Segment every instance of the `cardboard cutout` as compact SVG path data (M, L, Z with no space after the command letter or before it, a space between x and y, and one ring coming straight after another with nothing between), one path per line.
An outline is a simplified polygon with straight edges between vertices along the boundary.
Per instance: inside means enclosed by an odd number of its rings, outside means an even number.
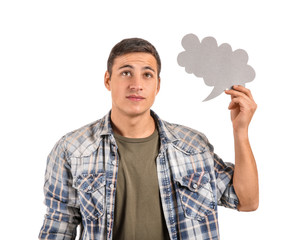
M193 34L188 34L182 38L182 45L185 50L178 55L177 61L180 66L185 67L185 71L190 74L192 73L197 77L203 78L206 85L214 87L211 93L204 101L210 100L218 96L227 89L232 87L234 85L245 85L245 83L253 81L255 77L255 71L251 66L247 65L248 59L248 55L245 50L239 49L233 51L229 44L225 43L218 46L216 39L212 37L206 37L200 42L197 36Z

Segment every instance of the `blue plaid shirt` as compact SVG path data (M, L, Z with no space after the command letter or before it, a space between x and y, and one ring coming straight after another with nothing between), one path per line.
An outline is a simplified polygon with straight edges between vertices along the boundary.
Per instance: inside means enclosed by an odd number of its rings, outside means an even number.
M45 178L44 190L47 213L39 235L39 239L75 239L77 226L81 223L81 239L85 240L112 239L113 229L115 198L119 158L116 144L111 126L110 116L111 112L103 118L65 135L55 145L48 157ZM213 148L204 135L192 129L176 124L171 124L160 119L152 110L152 115L156 122L160 138L160 150L156 160L159 185L162 207L169 234L171 240L182 239L195 239L200 240L219 239L219 230L217 209L219 205L236 209L239 202L233 187L232 182L234 168L233 164L225 163L213 152Z

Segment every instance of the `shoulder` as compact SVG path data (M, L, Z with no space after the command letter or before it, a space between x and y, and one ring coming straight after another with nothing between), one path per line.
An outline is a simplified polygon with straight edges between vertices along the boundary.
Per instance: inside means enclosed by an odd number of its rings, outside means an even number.
M178 140L176 144L179 147L186 150L188 152L196 152L203 151L206 149L210 148L210 145L206 135L201 132L197 130L183 125L172 123L170 123L166 121L162 121L164 125L168 132L172 133L173 136Z
M75 143L81 143L87 138L93 138L98 131L100 127L102 119L101 119L94 121L83 126L67 133L63 136L66 140L66 142Z
M55 147L57 146L61 149L66 152L67 156L67 157L74 156L81 156L88 152L90 146L96 145L100 138L99 132L101 128L103 123L103 119L100 119L93 122L87 124L79 128L69 132L62 136L56 144Z
M183 139L187 138L187 137L192 139L195 138L201 141L207 142L207 137L201 132L195 129L191 128L187 126L182 125L174 123L170 123L165 121L164 122L167 128L171 129L173 131L179 136Z

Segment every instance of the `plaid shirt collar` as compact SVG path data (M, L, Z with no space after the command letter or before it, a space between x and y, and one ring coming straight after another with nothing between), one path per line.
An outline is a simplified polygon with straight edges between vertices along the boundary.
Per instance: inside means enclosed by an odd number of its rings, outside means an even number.
M80 157L88 156L92 154L98 147L103 139L108 136L112 144L116 145L116 143L113 132L113 129L111 125L111 110L98 122L94 122L91 129L91 135L96 137L93 142L91 138L86 138L85 140L79 148L73 151L71 156ZM203 147L192 144L187 144L187 142L182 140L182 136L179 136L177 132L174 129L174 125L160 119L158 115L154 111L150 110L150 114L154 119L156 123L160 138L161 146L161 151L164 151L170 143L171 143L182 151L188 154L191 154L196 152L200 152L205 151Z
M174 142L179 140L180 138L172 129L168 128L155 112L152 110L150 110L151 115L154 119L157 125L161 140L164 143L169 143ZM111 124L111 111L109 111L109 113L103 117L101 121L99 126L96 126L97 131L96 132L96 136L99 141L100 141L102 137L106 135L110 136L113 135L113 130Z

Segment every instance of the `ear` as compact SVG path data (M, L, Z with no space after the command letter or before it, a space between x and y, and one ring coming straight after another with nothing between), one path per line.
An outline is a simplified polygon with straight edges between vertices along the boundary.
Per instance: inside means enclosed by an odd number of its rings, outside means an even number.
M158 79L157 90L156 94L158 94L159 93L161 80L160 77Z
M110 91L111 91L111 84L110 73L107 71L106 70L104 77L104 84L106 88Z

